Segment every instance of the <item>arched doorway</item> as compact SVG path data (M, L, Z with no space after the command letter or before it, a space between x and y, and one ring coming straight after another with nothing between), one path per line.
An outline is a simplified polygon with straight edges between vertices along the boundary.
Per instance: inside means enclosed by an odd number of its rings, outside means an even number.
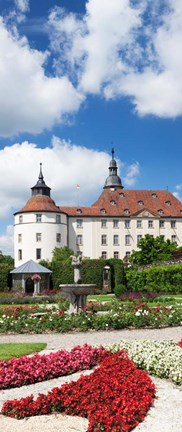
M26 280L25 289L25 293L29 295L32 295L34 292L34 281L30 278L32 277L28 277Z

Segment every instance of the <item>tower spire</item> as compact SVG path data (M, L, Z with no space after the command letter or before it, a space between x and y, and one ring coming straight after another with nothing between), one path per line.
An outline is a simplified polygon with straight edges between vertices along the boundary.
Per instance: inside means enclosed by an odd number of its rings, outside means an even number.
M109 175L106 180L105 182L104 189L107 188L113 188L122 189L123 188L120 177L118 176L117 171L118 168L116 162L114 158L114 148L112 148L111 153L112 154L112 158L110 162L109 169Z
M44 179L42 171L42 163L40 163L40 167L39 180L44 181Z
M40 169L37 183L36 184L36 185L31 188L32 192L32 196L43 195L49 196L50 198L50 192L51 188L48 187L45 183L43 174L42 169L42 163L40 163Z

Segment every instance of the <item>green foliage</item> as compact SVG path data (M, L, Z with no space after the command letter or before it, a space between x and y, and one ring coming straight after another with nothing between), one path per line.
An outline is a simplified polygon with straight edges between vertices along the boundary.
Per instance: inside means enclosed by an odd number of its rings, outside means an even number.
M43 259L39 261L39 264L46 268L50 270L52 270L52 262L51 262L48 260Z
M111 269L111 285L112 289L119 284L127 285L126 284L126 278L124 265L122 260L112 258L114 259L110 259L106 262L110 265Z
M115 285L122 284L126 285L126 279L124 266L122 261L117 259L103 260L105 259L83 259L81 270L81 282L87 284L95 284L98 289L102 289L103 285L103 272L105 265L109 265L111 269L111 288L113 289ZM71 264L71 260L69 257L63 258L64 254L57 253L57 249L60 251L60 249L55 247L55 258L52 262L52 269L53 287L58 289L60 284L70 284L74 282L74 273L73 268ZM68 255L70 254L70 248L63 248Z
M126 285L122 284L119 284L115 286L114 289L114 293L116 296L117 297L121 296L119 295L126 291Z
M74 282L74 274L70 259L66 259L68 260L53 261L52 264L52 272L53 286L55 289L59 289L59 285L62 284L70 284Z
M138 271L132 269L128 270L126 275L127 279L127 286L129 290L136 291L142 291L144 290L157 292L176 293L182 293L182 263L177 265L164 266L156 267L152 267Z
M70 248L66 246L62 248L56 247L54 248L53 252L52 263L56 262L60 262L60 261L69 259L69 257L75 253Z
M169 239L165 240L163 236L154 237L148 234L140 240L138 244L139 251L132 251L132 253L129 259L130 262L134 265L143 265L157 262L161 262L169 260L171 257L173 252L177 249L177 245L175 242L171 242Z
M10 265L12 267L14 267L14 259L9 255L3 255L1 252L0 254L0 263L4 263Z
M13 265L11 265L7 263L0 263L0 287L1 291L6 291L8 286L9 288L11 285L11 275L9 273L12 269L13 271Z
M102 288L103 284L103 270L106 264L106 260L100 259L85 259L84 258L83 263L81 270L81 277L82 283L89 284L95 284L97 288Z

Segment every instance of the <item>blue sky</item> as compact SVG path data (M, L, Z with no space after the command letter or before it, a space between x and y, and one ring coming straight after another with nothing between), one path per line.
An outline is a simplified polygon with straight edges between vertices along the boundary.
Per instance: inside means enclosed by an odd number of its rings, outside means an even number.
M182 58L181 54L182 38L182 0L101 0L0 0L0 169L1 173L0 196L0 249L5 253L13 253L13 212L21 208L30 196L30 187L35 184L39 170L39 162L43 162L43 170L46 182L52 189L52 196L58 204L91 204L101 192L107 174L112 145L114 147L120 175L125 188L138 189L168 189L180 199L182 192L181 165L182 159ZM76 188L77 184L81 185L78 192Z

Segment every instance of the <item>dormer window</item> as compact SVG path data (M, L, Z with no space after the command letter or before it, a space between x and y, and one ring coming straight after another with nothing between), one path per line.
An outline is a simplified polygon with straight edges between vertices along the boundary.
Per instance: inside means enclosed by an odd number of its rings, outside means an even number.
M158 212L161 216L162 215L164 214L164 211L161 209L159 209Z
M115 204L116 206L116 204L115 200L111 200L110 203L110 204L114 206Z
M77 214L82 214L82 211L79 207L76 211Z
M121 193L119 194L121 198L124 198L125 197L124 193Z
M104 209L100 209L101 214L106 214L106 210L103 208Z
M144 204L144 202L140 200L139 202L138 200L138 205L143 206Z
M169 206L171 205L171 202L170 201L166 201L166 205Z
M124 209L124 214L128 215L130 213L129 209Z
M157 198L157 197L156 193L152 193L152 198Z

